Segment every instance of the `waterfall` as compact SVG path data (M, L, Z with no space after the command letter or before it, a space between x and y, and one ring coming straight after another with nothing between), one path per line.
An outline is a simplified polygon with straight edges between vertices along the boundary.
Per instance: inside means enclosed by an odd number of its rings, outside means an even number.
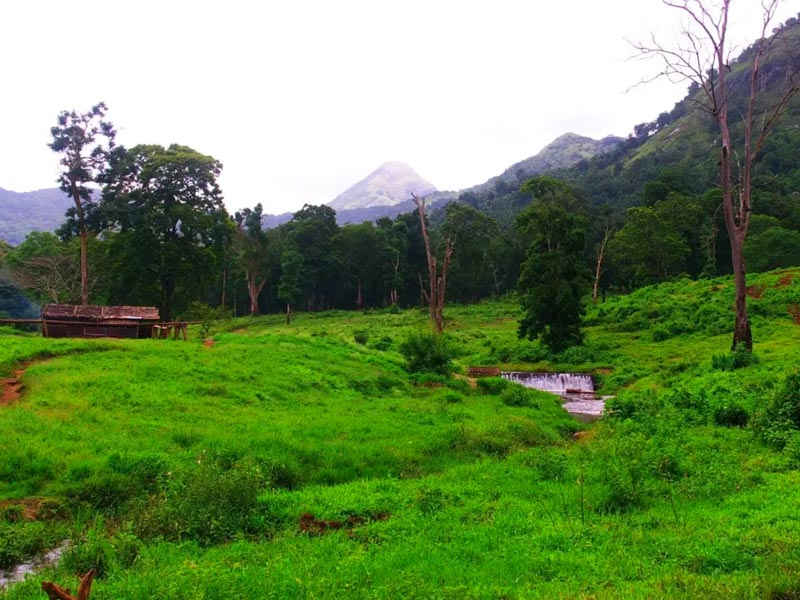
M576 373L545 373L523 372L503 372L501 377L520 384L526 387L560 395L573 394L594 394L594 384L591 375Z
M563 408L582 420L593 420L598 418L602 415L604 408L604 399L598 398L595 394L593 378L589 374L575 373L502 372L501 376L505 379L527 387L558 395L564 400Z

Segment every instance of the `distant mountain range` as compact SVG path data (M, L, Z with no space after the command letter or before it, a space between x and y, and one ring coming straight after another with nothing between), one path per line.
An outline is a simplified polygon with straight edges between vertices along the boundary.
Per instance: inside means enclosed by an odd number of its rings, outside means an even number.
M16 245L23 241L26 235L32 231L53 231L64 222L66 210L72 205L72 201L64 192L57 188L44 189L22 193L14 192L0 188L0 239Z
M623 139L611 136L597 140L571 133L567 133L554 140L537 154L511 166L501 174L482 184L460 191L437 191L435 186L420 176L409 166L401 162L387 162L366 177L349 188L327 204L337 211L337 220L340 224L357 223L376 220L382 217L394 218L399 214L414 210L411 193L428 198L431 206L458 198L464 192L481 192L501 181L513 184L550 170L567 168L582 160L604 153L615 147ZM19 244L30 231L53 231L64 222L64 214L73 202L58 187L21 193L0 189L0 238L14 245ZM292 212L275 215L264 215L263 222L266 227L276 227L292 219Z

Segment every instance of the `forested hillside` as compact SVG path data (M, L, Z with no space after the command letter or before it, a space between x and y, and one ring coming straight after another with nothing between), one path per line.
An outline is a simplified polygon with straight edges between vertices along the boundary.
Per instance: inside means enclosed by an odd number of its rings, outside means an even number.
M58 188L46 189L23 193L13 192L0 188L0 239L14 245L21 243L27 234L33 231L41 231L54 232L64 221L65 213L72 201Z

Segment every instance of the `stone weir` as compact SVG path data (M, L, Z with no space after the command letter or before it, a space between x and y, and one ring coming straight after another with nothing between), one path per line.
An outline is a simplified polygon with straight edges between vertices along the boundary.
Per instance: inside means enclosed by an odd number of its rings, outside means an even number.
M598 398L595 393L593 380L590 374L572 373L559 373L525 372L513 371L515 372L502 372L502 377L508 380L522 385L526 387L555 394L564 399L563 408L569 412L589 421L598 418L603 414L604 400Z

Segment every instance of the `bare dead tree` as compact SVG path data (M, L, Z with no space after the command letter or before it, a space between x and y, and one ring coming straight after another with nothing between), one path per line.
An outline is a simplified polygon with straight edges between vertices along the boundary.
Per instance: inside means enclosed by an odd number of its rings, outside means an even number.
M729 76L734 70L729 54L727 35L731 0L723 0L718 4L705 0L663 0L664 4L681 12L687 21L674 46L665 46L652 37L649 45L633 44L642 55L661 59L663 70L655 77L665 77L673 81L690 81L699 87L700 99L697 106L716 120L720 134L719 176L725 224L730 240L735 286L735 320L733 348L741 344L752 351L752 335L747 311L746 272L743 249L750 221L753 168L766 140L791 100L800 90L797 77L793 73L787 76L773 101L764 106L765 86L760 72L764 59L781 36L779 28L770 36L770 26L780 0L762 0L762 20L761 35L752 48L752 64L749 71L749 91L746 107L740 115L743 128L743 141L737 149L733 147L731 131L731 106Z
M597 304L600 280L603 272L605 253L608 243L611 238L611 232L610 225L607 223L604 230L604 235L597 248L596 255L595 275L594 280L592 298L594 304Z
M41 300L56 303L78 303L81 299L82 285L81 266L77 258L69 254L32 257L6 266L5 275L20 288L34 292L39 296ZM90 293L99 287L104 283L104 279L93 270L87 282Z
M424 300L428 305L432 324L436 333L441 334L444 329L443 306L444 308L447 276L455 243L455 239L448 237L445 241L445 252L440 272L436 258L433 254L425 216L425 199L417 197L413 192L411 195L419 214L422 234L425 246L429 272L428 291L422 285L422 280L420 275L421 291Z

